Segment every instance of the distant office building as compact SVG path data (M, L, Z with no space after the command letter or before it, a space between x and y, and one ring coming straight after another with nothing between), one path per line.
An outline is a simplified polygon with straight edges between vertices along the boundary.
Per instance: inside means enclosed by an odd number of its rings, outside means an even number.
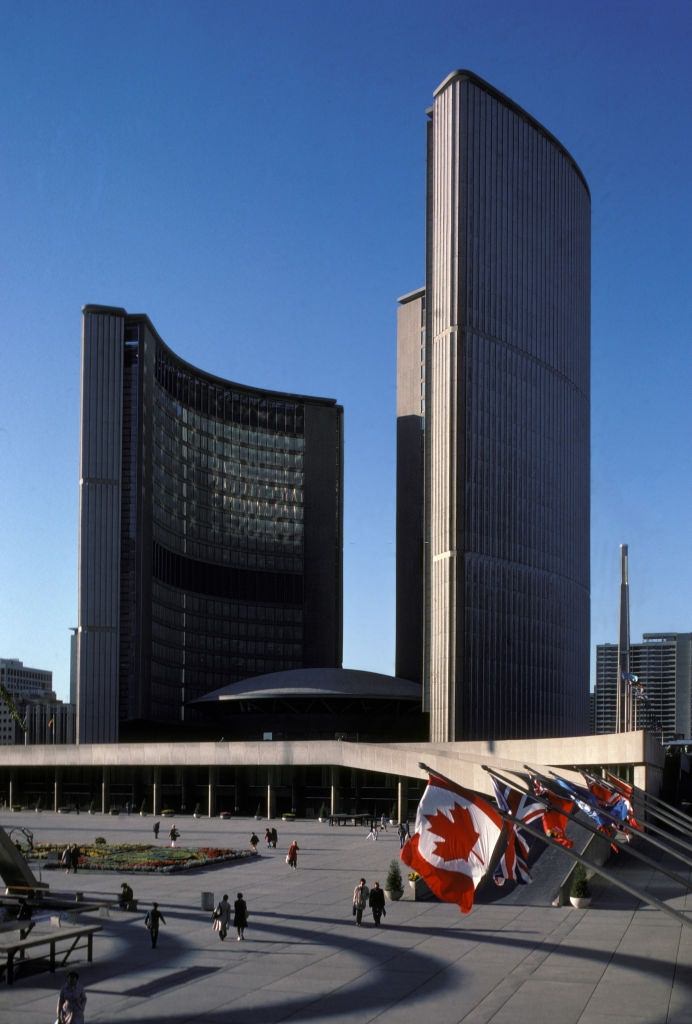
M638 729L649 728L663 736L663 740L692 737L692 633L643 633L643 643L629 644L629 673L637 678L632 697L633 715L633 728ZM594 731L598 734L616 732L618 644L599 644L596 649L596 671Z
M431 741L555 736L586 731L589 669L590 335L590 195L585 179L570 154L547 130L513 102L468 71L448 75L436 91L428 125L427 250L425 287L400 300L398 331L397 676L422 680Z
M250 676L305 667L339 667L342 659L342 503L343 469L342 409L334 400L265 391L223 380L189 365L166 346L147 317L111 307L86 306L83 314L78 638L77 647L78 731L81 742L103 742L147 736L187 737L201 715L189 705L212 690Z
M19 659L0 659L0 685L4 686L13 696L40 697L48 697L52 691L52 671L37 669L26 666Z
M5 701L0 700L0 745L23 744L62 744L75 742L75 705L60 702L52 688L52 672L25 666L22 661L15 659L0 659L0 684L10 698L11 706Z

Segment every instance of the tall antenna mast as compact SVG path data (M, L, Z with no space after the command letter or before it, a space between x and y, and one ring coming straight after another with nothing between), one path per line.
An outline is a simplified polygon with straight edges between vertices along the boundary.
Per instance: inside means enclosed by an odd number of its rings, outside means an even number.
M623 543L620 547L621 560L620 609L617 675L616 704L616 732L630 731L633 727L632 716L632 698L630 682L630 631L629 608L628 551L628 545Z

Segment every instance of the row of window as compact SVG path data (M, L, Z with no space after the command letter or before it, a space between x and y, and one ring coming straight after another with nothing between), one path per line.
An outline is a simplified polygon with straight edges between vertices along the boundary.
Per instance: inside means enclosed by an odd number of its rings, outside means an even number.
M275 433L302 434L304 429L303 406L297 402L234 389L231 385L213 383L196 375L180 364L172 352L163 343L157 342L155 370L155 380L180 407L180 415L184 409L203 418L212 418L222 422Z

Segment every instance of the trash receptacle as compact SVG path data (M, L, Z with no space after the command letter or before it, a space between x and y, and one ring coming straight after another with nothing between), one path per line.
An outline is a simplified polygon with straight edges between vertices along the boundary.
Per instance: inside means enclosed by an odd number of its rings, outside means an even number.
M201 892L201 909L205 911L214 911L214 892Z

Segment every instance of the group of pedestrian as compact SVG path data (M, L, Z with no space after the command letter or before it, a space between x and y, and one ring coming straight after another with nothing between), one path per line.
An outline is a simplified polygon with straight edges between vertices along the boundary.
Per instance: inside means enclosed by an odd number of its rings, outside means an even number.
M66 874L71 872L77 873L81 851L77 844L70 844L63 849L60 862Z
M371 909L375 926L379 927L382 916L386 916L384 891L382 890L378 881L374 881L372 889L367 886L365 878L361 878L353 891L352 912L356 919L356 926L362 926L363 911L368 907Z
M217 906L212 916L213 928L219 935L221 941L225 940L231 919L231 906L226 893ZM247 927L248 913L247 905L241 892L239 892L233 906L233 924L237 932L237 942L245 939L245 928Z
M268 828L267 826L264 837L267 848L271 848L276 849L278 841L278 833L276 827Z

